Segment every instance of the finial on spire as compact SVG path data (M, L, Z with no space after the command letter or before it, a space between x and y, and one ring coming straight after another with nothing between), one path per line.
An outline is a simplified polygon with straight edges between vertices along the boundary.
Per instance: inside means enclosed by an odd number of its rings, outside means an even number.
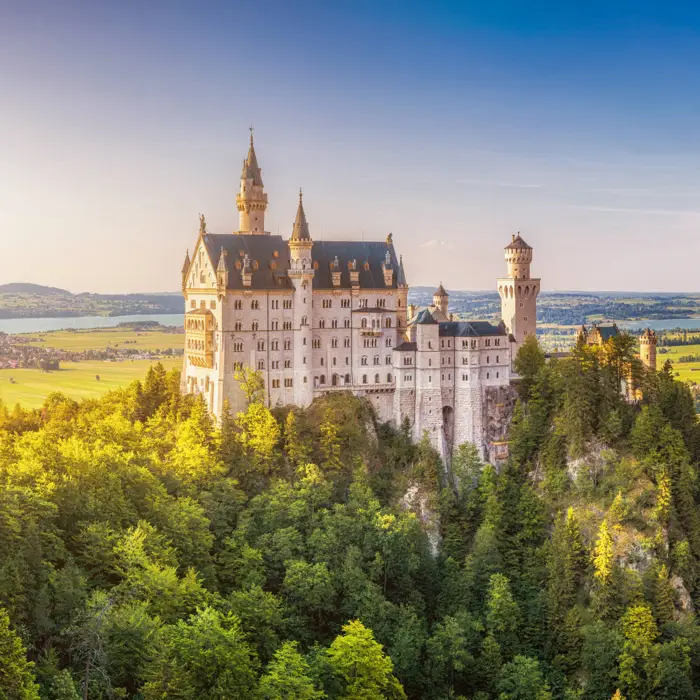
M299 189L299 202L301 203L303 199L303 194L301 186Z
M254 129L252 125L252 123L250 127L249 126L250 136L250 145L253 146L254 136Z

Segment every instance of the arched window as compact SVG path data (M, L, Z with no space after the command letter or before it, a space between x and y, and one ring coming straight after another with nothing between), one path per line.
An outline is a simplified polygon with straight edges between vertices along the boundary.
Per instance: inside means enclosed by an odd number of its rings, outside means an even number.
M362 375L362 382L363 384L367 384L367 375L365 374L366 375Z
M379 374L375 374L374 382L377 384L380 383L380 376Z
M305 316L303 316L301 320L301 325L308 325L307 317Z
M338 376L337 374L333 374L332 377L332 386L337 386L338 384Z
M350 374L346 374L345 377L345 384L348 385L350 384Z
M391 328L392 325L391 318L386 318L385 321L385 327L390 328Z
M361 321L361 328L367 328L367 319L365 318L364 317Z
M259 325L257 321L253 321L252 326L252 331L258 331L258 329Z
M390 383L392 382L392 376L391 374L387 374L387 382Z
M237 331L241 331L242 329L242 323L240 322L235 322L234 326L234 330Z
M326 383L325 376L323 373L321 376L320 374L320 384L324 384Z
M263 360L259 360L257 365L257 369L260 370L264 370L264 362Z

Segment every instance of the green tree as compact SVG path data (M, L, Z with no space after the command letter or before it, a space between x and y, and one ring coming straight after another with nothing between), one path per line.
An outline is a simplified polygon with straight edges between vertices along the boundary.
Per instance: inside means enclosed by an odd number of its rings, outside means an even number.
M512 661L503 666L498 684L499 700L551 700L552 697L549 686L545 680L538 661L535 659L523 656L516 656Z
M198 700L203 697L212 700L245 700L255 696L257 682L257 659L241 632L238 619L232 615L224 615L210 608L200 610L187 621L180 621L163 629L155 649L153 659L144 672L145 684L142 691L145 700L160 700L167 697L182 700Z
M518 639L517 635L521 617L520 610L511 592L509 579L501 574L493 574L490 579L487 593L486 610L486 627L499 643L502 649L509 655L514 653L518 646Z
M514 363L514 368L517 374L521 377L520 393L524 401L528 401L531 396L531 392L536 380L537 375L545 365L545 356L543 351L539 345L535 334L526 337L518 351Z
M0 608L0 700L39 700L38 686L35 682L32 670L33 664L27 660L25 649L20 638L11 628L8 614L6 610Z
M345 688L339 697L345 700L404 700L406 696L399 682L393 675L393 665L391 659L383 653L381 645L376 642L371 630L367 629L359 620L352 620L342 627L343 632L335 638L327 652L331 667L344 682Z
M264 674L261 678L258 690L261 700L319 700L326 697L325 693L316 689L310 675L310 669L309 665L300 653L296 642L285 642L275 653Z
M250 406L254 404L264 404L265 396L265 383L262 373L250 367L245 366L234 373L234 378L239 384L246 398L247 405Z
M324 415L324 419L320 427L320 446L323 464L326 470L333 471L338 469L342 466L341 457L341 449L338 426L334 421L330 409L327 409Z

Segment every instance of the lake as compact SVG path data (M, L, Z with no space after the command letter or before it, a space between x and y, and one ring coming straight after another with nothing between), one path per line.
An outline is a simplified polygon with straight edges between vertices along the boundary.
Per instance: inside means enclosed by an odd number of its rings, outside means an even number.
M182 326L184 322L184 314L141 314L139 315L107 317L98 316L51 318L0 319L0 331L8 333L23 333L42 332L67 329L80 329L113 327L125 322L148 321L154 321L167 326ZM675 328L694 329L700 329L700 318L678 318L674 319L639 320L635 321L621 321L617 325L625 329L641 329L649 327L655 330L667 330Z
M109 328L124 323L143 321L154 321L166 326L183 326L184 320L184 314L141 314L137 315L108 317L100 316L45 318L0 319L0 331L7 333L28 333L70 329Z
M622 321L617 324L620 328L631 330L637 330L646 328L650 328L657 331L669 330L679 328L689 330L696 330L700 329L700 318L675 318L673 319L658 319L650 320Z

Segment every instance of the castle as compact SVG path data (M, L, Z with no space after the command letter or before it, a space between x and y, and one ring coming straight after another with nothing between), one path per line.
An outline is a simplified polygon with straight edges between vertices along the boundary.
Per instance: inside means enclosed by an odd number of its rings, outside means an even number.
M474 442L489 459L504 456L506 431L514 396L511 384L513 358L527 335L536 333L536 301L541 281L530 276L533 249L517 234L504 250L508 273L498 281L503 320L497 325L482 321L454 321L449 311L449 298L441 284L430 307L417 312L408 308L408 284L401 257L397 257L391 234L383 241L313 241L301 194L289 239L265 231L265 214L268 203L251 133L249 152L244 161L236 203L239 214L238 231L221 234L208 233L203 216L192 257L187 253L182 270L182 289L186 303L185 326L186 333L182 391L201 394L213 416L221 416L226 402L234 412L245 409L245 397L234 374L245 367L257 369L264 378L267 405L308 406L317 396L336 391L350 391L371 401L380 420L399 424L407 417L417 440L426 432L442 456L449 456L453 446L465 441Z

